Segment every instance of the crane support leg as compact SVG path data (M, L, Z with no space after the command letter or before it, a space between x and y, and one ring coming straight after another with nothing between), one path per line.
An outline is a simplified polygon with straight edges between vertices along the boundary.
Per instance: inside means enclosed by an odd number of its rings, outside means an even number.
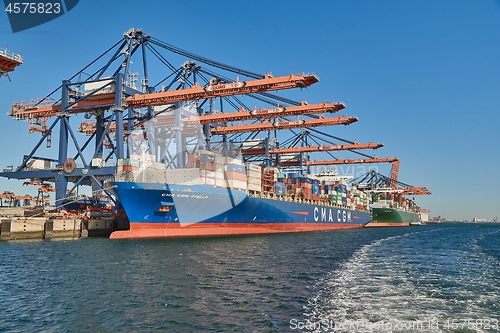
M116 76L116 93L115 106L114 110L116 119L116 159L124 159L124 140L123 117L123 112L124 110L122 106L123 92L123 82L124 84L123 74L119 73Z
M69 134L68 136L69 128L68 130L69 122L67 118L69 116L67 111L69 100L69 96L68 92L70 81L68 80L63 80L61 92L62 92L61 105L61 115L59 115L59 127L60 125L59 138L58 165L62 167L67 159ZM61 172L57 173L55 178L56 200L56 206L60 205L62 201L66 194L67 186L68 181L65 175Z

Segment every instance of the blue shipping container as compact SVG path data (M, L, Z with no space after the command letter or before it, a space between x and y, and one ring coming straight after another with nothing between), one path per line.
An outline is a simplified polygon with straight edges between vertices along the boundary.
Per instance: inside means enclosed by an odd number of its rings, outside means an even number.
M317 194L318 196L320 192L319 188L319 185L317 184L312 184L312 194L316 196Z
M227 164L227 171L230 172L234 172L246 174L246 167L242 165L232 164Z
M208 154L202 153L200 156L200 160L203 161L214 162L215 158L214 160L214 155L212 154Z
M288 178L296 178L304 176L300 173L289 173L288 176Z
M275 193L279 195L284 195L285 193L285 184L280 182L276 182L275 185Z

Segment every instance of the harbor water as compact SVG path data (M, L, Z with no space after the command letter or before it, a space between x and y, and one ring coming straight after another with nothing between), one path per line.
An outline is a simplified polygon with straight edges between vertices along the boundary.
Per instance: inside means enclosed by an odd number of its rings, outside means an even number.
M444 223L419 227L375 228L294 234L179 239L131 240L88 239L2 242L0 246L0 332L496 332L500 331L500 224L470 224Z

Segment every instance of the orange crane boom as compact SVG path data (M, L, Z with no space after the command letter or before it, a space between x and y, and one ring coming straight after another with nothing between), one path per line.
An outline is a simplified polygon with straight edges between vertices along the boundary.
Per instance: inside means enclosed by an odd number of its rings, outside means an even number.
M329 165L352 164L376 163L391 163L398 159L395 157L390 157L386 158L381 158L359 159L351 159L335 160L313 161L309 161L303 162L303 166L325 165ZM287 162L281 163L281 166L299 166L299 161L291 161Z
M428 195L433 194L425 187L419 186L421 187L412 186L408 186L410 187L406 187L398 188L398 189L403 191L401 193L404 195Z
M246 132L262 131L279 130L295 128L303 128L320 126L339 125L348 125L359 120L357 117L352 117L342 116L344 117L328 118L323 118L308 120L279 121L273 123L265 122L258 124L250 124L234 126L220 126L211 130L211 133L220 135L225 134L241 133Z
M190 88L179 90L156 92L145 94L137 94L126 98L123 107L140 107L169 104L177 102L252 93L286 89L300 87L300 88L307 87L314 83L319 82L319 78L315 75L299 75L293 74L288 76L272 77L265 77L261 79L210 85L205 87L196 84ZM56 116L61 112L61 104L36 107L28 105L25 103L14 103L8 115L18 119L25 119ZM90 108L97 108L108 109L115 104L115 93L103 95L95 94L84 100L71 104L68 110L69 114L87 113Z
M182 90L182 93L178 90L162 92L156 92L148 94L137 94L127 98L127 103L129 107L141 107L153 105L160 105L183 101L236 95L294 88L304 88L320 81L316 75L300 75L292 74L288 76L274 77L264 77L263 79L251 80L243 82L235 82L210 85L206 87L195 85L190 88Z
M362 149L376 149L381 147L384 145L381 143L369 143L365 144L353 143L354 144L332 145L311 146L305 147L282 148L274 149L269 151L270 154L285 154L296 153L315 152L330 151L339 150ZM261 155L265 154L265 150L261 148L255 149L250 149L242 151L242 155Z
M336 112L346 107L343 103L325 103L311 104L303 103L299 106L281 107L253 110L240 109L238 112L213 114L206 114L199 116L192 116L183 120L184 125L189 125L208 124L239 121L249 120L266 119L289 116L329 112ZM84 120L77 131L89 135L95 131L95 121ZM162 117L155 118L155 123L157 126L162 125L173 125L175 122L175 117ZM115 124L111 124L109 128L109 132L113 132L117 129ZM124 123L125 130L127 125Z
M289 116L310 114L330 112L336 112L345 108L345 104L341 103L334 104L324 102L326 103L312 104L303 103L298 106L281 107L251 110L240 109L238 112L234 113L207 114L199 116L199 122L202 124L208 124L237 121L259 119L265 119Z

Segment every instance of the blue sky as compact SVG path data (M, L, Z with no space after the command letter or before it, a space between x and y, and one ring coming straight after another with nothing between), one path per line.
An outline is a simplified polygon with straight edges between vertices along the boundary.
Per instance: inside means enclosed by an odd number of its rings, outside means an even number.
M397 156L401 161L399 180L409 184L428 187L434 195L415 197L417 204L431 210L431 216L439 215L451 219L493 218L500 215L500 181L498 176L500 137L500 1L402 1L396 0L374 1L182 1L81 1L72 11L50 22L23 32L12 33L5 13L0 13L0 46L23 55L25 63L10 75L12 83L4 77L0 81L0 107L4 115L1 123L0 168L21 163L24 154L28 154L40 138L40 134L28 134L26 122L14 120L5 115L14 101L43 97L119 40L127 29L139 28L165 42L218 61L258 73L271 72L276 76L302 72L319 74L321 81L307 89L285 92L287 97L312 103L343 100L347 107L341 113L360 117L359 122L346 127L331 127L326 132L351 141L384 143L385 147L375 151L363 151L380 157ZM33 194L34 189L23 188L18 181L1 179L0 189ZM380 164L377 169L388 176L390 165ZM339 157L356 157L338 152Z

